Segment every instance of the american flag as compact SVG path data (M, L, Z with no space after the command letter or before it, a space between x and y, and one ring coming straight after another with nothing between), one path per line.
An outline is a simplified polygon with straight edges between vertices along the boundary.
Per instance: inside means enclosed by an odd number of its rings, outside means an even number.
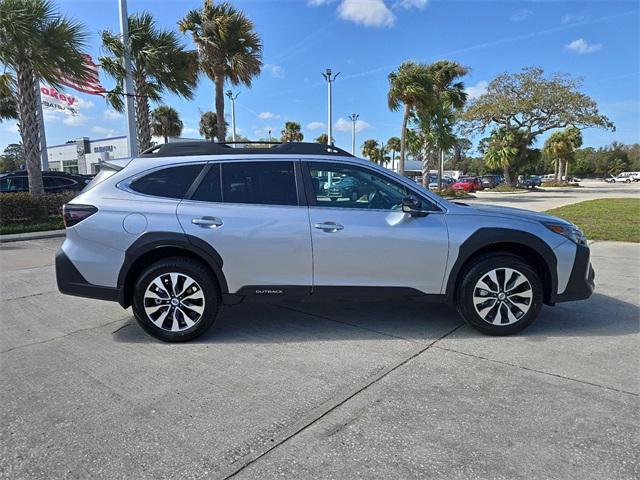
M63 74L62 78L60 79L60 83L81 92L94 95L104 96L106 90L100 83L98 72L98 66L93 61L91 56L85 53L85 64L88 70L88 73L85 79L81 80L76 78L67 76Z

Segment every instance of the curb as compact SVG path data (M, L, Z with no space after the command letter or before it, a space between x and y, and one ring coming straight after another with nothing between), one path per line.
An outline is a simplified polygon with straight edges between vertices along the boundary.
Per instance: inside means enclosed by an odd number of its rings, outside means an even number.
M66 236L66 230L51 230L49 231L45 231L25 233L14 234L0 235L0 243L7 243L12 242L33 240L53 238L62 237Z

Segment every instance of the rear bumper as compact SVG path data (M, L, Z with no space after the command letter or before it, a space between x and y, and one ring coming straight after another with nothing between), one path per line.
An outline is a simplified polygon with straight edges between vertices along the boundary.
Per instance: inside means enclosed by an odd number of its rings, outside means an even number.
M120 299L120 288L100 286L89 283L82 275L73 264L61 248L56 255L55 261L57 286L61 293L68 295L118 302Z
M591 296L595 288L595 273L590 261L590 251L589 247L582 245L577 245L575 260L566 289L562 294L556 294L551 296L551 302L554 303L587 299Z

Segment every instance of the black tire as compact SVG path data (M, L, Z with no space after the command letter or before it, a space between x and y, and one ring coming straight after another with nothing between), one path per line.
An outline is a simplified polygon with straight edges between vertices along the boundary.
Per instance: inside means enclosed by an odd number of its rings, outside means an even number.
M353 202L357 202L357 201L360 197L358 191L355 190L351 192L350 197L350 198Z
M501 336L515 334L528 326L537 318L543 303L543 285L537 272L531 265L521 258L510 254L488 254L473 261L462 270L457 292L457 307L461 315L468 324L484 334ZM529 305L520 302L527 301L517 294L512 294L502 302L498 301L497 295L494 303L488 298L490 308L479 310L487 317L486 321L478 312L474 304L474 291L479 281L486 278L489 272L506 268L514 270L524 277L527 281L522 288L531 287L531 297ZM506 277L506 270L502 270L503 274L499 274L496 290L503 292L499 285L502 281L505 292L509 286L509 281ZM506 313L507 321L511 321L509 315L517 319L513 323L503 324L490 323L490 320L499 321L504 319ZM518 304L510 301L512 299L523 305L522 311ZM495 313L491 319L491 312L495 310Z
M221 301L219 288L215 279L207 267L200 262L186 257L170 257L151 264L140 274L134 285L132 308L135 317L140 326L148 333L157 339L167 342L182 342L194 339L206 332L214 322L220 309ZM176 314L181 330L173 332L165 327L167 321L172 320L170 316L177 307L167 307L170 311L161 328L155 324L145 310L145 293L155 279L161 276L165 281L167 277L162 275L171 273L176 273L190 277L199 285L204 303L202 312L193 325L187 328L182 309ZM186 281L182 286L186 286Z

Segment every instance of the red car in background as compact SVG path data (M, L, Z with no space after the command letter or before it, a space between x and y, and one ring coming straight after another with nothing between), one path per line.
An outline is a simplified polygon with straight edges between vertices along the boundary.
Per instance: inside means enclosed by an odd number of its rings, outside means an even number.
M483 189L482 181L476 177L462 177L455 182L451 187L454 190L463 190L471 193Z

